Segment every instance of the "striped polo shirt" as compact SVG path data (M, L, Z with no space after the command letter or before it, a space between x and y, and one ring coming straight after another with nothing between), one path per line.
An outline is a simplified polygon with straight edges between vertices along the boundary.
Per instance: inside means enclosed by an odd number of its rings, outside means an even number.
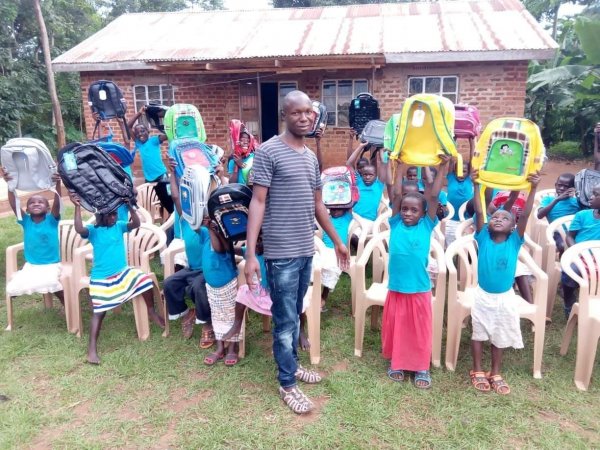
M315 191L320 190L322 185L317 159L313 152L305 146L303 152L297 152L282 141L279 136L274 136L260 146L256 152L253 165L254 177L254 184L269 188L267 193L265 213L262 228L265 259L280 259L312 256L314 252Z

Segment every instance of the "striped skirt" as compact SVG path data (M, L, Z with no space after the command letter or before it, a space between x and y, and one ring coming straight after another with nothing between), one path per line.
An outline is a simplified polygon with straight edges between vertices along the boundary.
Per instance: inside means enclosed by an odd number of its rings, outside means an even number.
M211 320L216 340L222 340L223 335L233 326L235 315L235 309L237 293L237 276L230 281L230 282L223 286L218 288L211 287L207 282L206 289L211 311ZM239 342L241 333L228 340L231 342Z
M151 277L137 268L127 267L119 273L104 279L91 279L89 290L93 305L93 312L98 313L105 312L121 305L136 296L144 292L153 288L153 283Z

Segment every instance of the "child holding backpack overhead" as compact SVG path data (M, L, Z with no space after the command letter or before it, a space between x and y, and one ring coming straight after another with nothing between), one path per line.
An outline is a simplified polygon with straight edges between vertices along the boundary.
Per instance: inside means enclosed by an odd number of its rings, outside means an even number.
M170 214L174 212L174 205L167 188L169 183L167 169L162 160L161 144L168 139L165 134L149 136L149 132L144 124L134 124L147 109L144 105L128 123L128 127L132 130L135 141L135 148L138 152L139 150L145 182L156 183L154 190L158 197L162 207Z
M93 248L93 264L90 276L90 284L89 291L93 306L93 312L90 328L87 362L91 364L100 364L100 359L97 353L97 342L102 323L107 311L119 306L138 295L142 295L146 304L149 318L156 324L164 329L164 320L155 310L152 290L153 286L152 278L140 270L127 265L125 244L123 234L140 227L140 220L134 209L129 204L130 222L117 221L117 211L107 214L96 214L95 224L83 225L81 214L81 206L79 197L72 193L70 197L75 206L74 219L75 229L80 236L89 240Z
M486 392L493 388L496 393L506 395L510 393L510 388L500 373L503 353L503 349L508 347L523 348L519 314L517 308L516 297L512 287L515 277L519 251L523 243L527 222L532 209L536 190L541 177L537 172L526 177L531 186L529 194L523 209L517 221L509 208L496 210L491 216L486 227L484 223L484 212L479 194L474 196L476 231L475 236L478 246L478 284L471 312L473 331L471 343L473 367L470 373L471 382L477 391ZM491 344L491 372L483 372L481 366L483 342L489 340ZM477 170L473 170L471 176L477 193L479 188Z
M37 293L54 293L64 307L64 300L63 287L60 280L60 246L58 228L60 217L60 200L61 184L59 175L55 175L53 179L56 183L56 191L51 208L47 199L39 194L32 195L27 202L25 211L21 210L21 218L16 221L23 229L23 236L25 264L6 284L6 293L12 297ZM9 203L14 213L18 216L15 193L9 190L8 195ZM3 167L0 173L5 181L9 182L13 179Z
M384 306L382 322L382 348L383 358L391 360L387 376L394 381L404 381L407 376L406 371L414 372L414 386L420 389L427 389L431 387L432 382L429 370L432 347L432 328L431 283L427 269L431 235L434 228L438 221L436 214L439 193L445 176L450 157L443 154L439 169L432 185L426 187L425 195L418 193L410 193L403 196L399 188L393 202L392 216L389 220L390 227L389 254L389 289ZM400 165L398 170L404 167Z

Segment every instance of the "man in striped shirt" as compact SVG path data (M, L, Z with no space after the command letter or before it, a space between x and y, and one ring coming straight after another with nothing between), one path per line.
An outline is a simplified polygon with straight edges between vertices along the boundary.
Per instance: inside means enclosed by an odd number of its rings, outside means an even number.
M310 282L312 258L315 252L314 243L314 217L332 239L341 269L348 267L349 255L347 249L335 231L321 197L321 180L318 162L313 152L305 146L304 139L312 128L314 117L311 101L306 94L300 91L292 91L285 96L281 114L286 126L284 132L262 144L256 152L253 167L254 175L253 196L249 211L245 276L249 286L255 285L260 278L260 267L255 255L256 242L262 226L262 233L268 282L273 303L271 311L274 323L273 336L273 351L278 370L279 390L281 398L295 413L302 414L311 411L314 405L296 385L296 379L311 383L320 381L320 375L299 365L297 351L299 332L299 316L302 311L303 299Z

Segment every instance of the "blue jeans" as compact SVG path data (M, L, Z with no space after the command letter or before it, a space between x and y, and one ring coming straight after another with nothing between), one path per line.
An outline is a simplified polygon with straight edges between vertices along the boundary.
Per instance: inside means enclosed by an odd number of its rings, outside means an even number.
M297 351L299 335L299 317L302 312L303 300L310 282L312 261L312 257L305 257L265 260L266 269L272 303L271 311L274 325L273 330L273 351L275 360L278 367L278 380L282 388L296 386L296 375L298 356Z

